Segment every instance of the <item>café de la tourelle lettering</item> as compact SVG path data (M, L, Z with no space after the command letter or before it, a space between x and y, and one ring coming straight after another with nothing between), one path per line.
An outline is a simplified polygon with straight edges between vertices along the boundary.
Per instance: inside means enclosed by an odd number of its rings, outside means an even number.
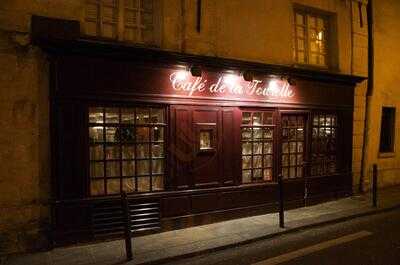
M206 95L212 95L217 97L222 96L240 97L243 96L262 98L266 100L275 99L289 99L295 96L295 93L292 87L286 80L276 79L268 79L264 81L255 79L252 81L241 81L239 77L230 76L230 80L225 80L226 76L219 76L215 81L209 81L203 77L182 78L178 72L173 72L170 76L171 85L173 90L180 93L185 93L188 97Z

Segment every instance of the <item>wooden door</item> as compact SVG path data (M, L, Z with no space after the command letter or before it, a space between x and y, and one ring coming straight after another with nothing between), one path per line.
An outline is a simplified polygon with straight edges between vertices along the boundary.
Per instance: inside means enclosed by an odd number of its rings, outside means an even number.
M281 172L285 185L285 200L292 201L295 203L304 203L306 192L306 177L308 171L306 167L307 147L307 114L303 113L283 113L281 117Z

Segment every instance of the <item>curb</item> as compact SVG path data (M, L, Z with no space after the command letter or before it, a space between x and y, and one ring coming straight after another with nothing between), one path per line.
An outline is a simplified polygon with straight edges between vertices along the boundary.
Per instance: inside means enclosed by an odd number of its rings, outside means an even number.
M351 215L335 218L328 220L309 224L293 228L289 228L282 231L277 232L262 236L244 240L239 242L227 244L222 246L216 247L212 247L208 249L201 250L179 255L173 256L152 261L144 262L136 265L156 265L179 260L207 254L248 244L263 240L268 239L274 238L279 236L297 232L308 229L313 228L320 227L332 224L344 222L349 220L372 215L388 212L395 210L400 209L400 204L389 207L380 209L370 209L363 212Z

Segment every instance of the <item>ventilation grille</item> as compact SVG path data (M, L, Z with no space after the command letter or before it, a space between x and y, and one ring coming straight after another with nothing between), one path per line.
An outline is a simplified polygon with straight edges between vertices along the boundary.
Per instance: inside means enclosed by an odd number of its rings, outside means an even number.
M115 201L99 202L94 202L92 209L92 231L95 237L115 237L122 236L124 232L124 215L120 200L113 200ZM131 220L131 232L136 233L149 232L161 229L160 220L160 205L158 201L152 201L140 202L128 200L130 220Z

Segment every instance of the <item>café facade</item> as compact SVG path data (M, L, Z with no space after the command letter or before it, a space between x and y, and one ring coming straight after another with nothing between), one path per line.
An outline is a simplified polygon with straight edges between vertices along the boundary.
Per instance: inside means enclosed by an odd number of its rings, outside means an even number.
M346 196L352 194L352 133L354 86L363 78L317 70L179 53L76 38L54 39L47 35L36 40L48 57L50 68L50 94L52 171L53 181L52 231L54 242L61 244L72 241L90 240L103 236L116 235L121 232L120 193L126 192L137 216L132 226L137 233L156 232L276 211L278 195L278 178L283 178L286 208L300 207Z

